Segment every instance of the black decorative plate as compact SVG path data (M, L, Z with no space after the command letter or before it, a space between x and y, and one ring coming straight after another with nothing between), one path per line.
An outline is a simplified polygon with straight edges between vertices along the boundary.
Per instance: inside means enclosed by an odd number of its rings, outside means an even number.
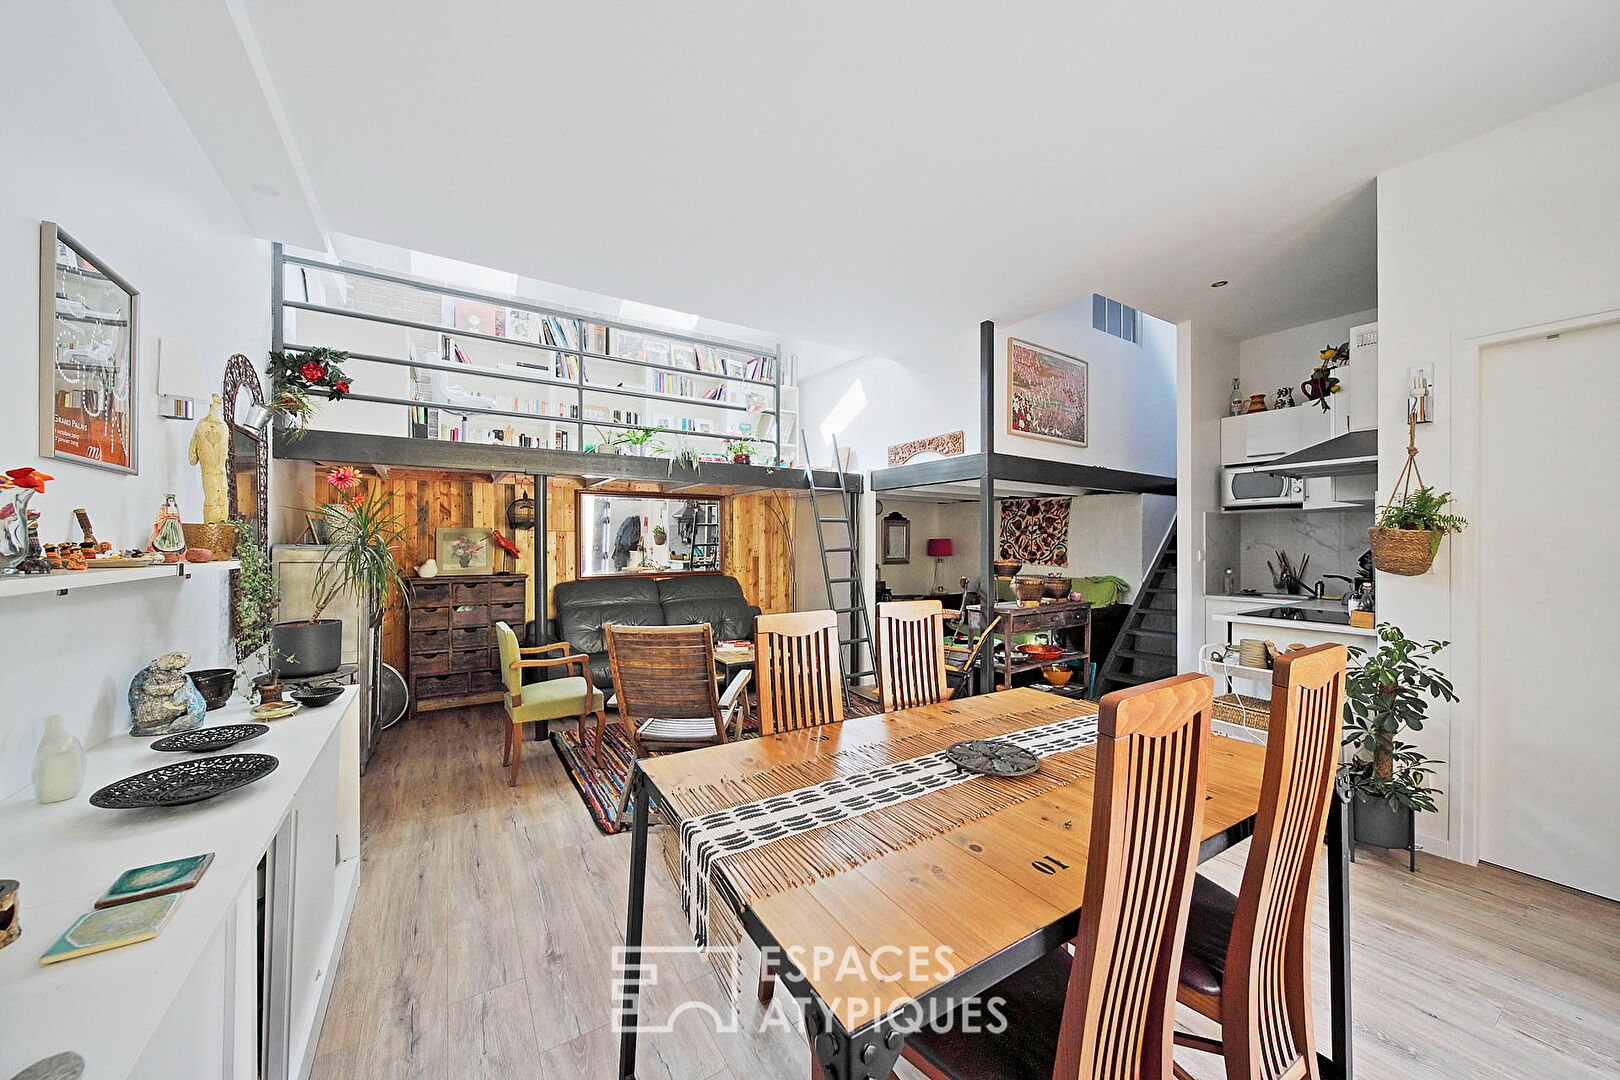
M971 740L954 744L945 750L947 758L965 770L985 775L1011 777L1026 775L1039 770L1039 759L1030 752L1010 743L997 740Z
M263 778L278 768L279 759L267 754L235 754L185 761L136 774L103 787L90 797L91 804L103 808L135 808L186 804L203 800Z
M151 749L168 752L202 752L222 749L264 734L269 730L267 725L254 723L248 724L222 725L196 729L161 738L151 744Z

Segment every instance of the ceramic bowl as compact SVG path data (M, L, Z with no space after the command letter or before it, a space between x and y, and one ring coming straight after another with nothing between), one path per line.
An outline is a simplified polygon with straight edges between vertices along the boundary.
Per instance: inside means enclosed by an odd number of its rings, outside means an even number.
M1063 650L1060 646L1030 643L1017 646L1018 651L1024 653L1030 660L1041 661L1053 660L1062 655Z
M1066 685L1072 677L1073 673L1071 668L1059 666L1047 666L1042 669L1042 677L1048 684L1059 687Z
M307 707L314 708L323 706L335 700L343 691L343 686L309 686L298 688L291 692L290 696L299 703Z
M216 668L194 670L186 672L201 694L209 711L217 710L228 703L234 688L236 673L234 669Z

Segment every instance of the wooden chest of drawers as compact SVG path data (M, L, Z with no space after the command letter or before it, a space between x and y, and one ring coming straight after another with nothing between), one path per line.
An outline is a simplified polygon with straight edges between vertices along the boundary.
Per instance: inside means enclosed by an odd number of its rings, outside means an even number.
M501 701L503 689L493 623L504 621L521 637L525 620L525 576L504 574L484 576L443 576L429 579L411 578L407 583L410 592L407 657L413 711L424 711Z

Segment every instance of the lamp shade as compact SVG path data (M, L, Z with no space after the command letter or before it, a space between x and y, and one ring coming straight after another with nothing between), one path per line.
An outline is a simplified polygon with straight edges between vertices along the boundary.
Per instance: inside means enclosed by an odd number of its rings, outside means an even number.
M926 544L926 553L928 557L942 558L951 556L953 552L952 540L948 538L929 538Z

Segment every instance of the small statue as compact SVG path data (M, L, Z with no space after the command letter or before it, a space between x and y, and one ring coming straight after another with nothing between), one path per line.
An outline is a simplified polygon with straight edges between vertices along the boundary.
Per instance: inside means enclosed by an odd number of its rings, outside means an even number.
M174 651L157 658L135 676L130 686L131 734L135 736L158 736L194 729L202 725L207 704L185 669L190 662L190 655Z
M219 524L229 520L227 492L227 460L229 448L229 431L222 417L222 397L216 393L212 398L208 414L196 424L188 449L188 463L200 467L203 491L203 524Z
M1291 386L1282 386L1275 391L1273 409L1284 409L1296 407L1293 397L1293 390Z
M163 553L171 561L178 561L186 546L180 515L175 494L169 493L156 518L147 550Z

